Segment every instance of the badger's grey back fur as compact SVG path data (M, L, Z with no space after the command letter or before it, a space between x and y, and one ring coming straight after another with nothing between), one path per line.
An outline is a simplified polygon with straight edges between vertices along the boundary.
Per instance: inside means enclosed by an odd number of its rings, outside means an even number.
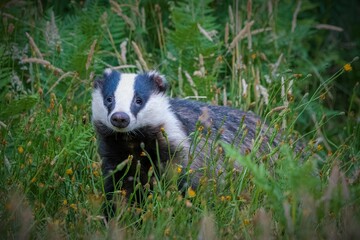
M260 129L262 141L257 152L262 153L268 152L270 146L277 145L277 138L273 143L269 143L270 131L256 115L229 107L213 106L194 101L167 98L165 94L167 85L164 77L155 72L140 74L125 74L107 69L104 73L104 77L95 82L92 101L93 123L97 133L99 145L99 153L103 161L102 167L105 178L105 190L108 201L112 199L112 193L115 189L117 182L121 179L123 188L129 196L134 191L134 176L139 163L141 164L139 180L143 184L148 183L148 172L151 166L148 156L153 160L156 168L159 168L158 157L160 161L160 165L165 164L171 159L176 164L193 169L195 173L188 184L196 187L203 171L196 171L205 168L210 164L208 160L212 150L217 147L217 140L234 144L239 150L239 154L245 154L252 150L253 144L257 136L256 131ZM132 163L128 170L123 169L119 171L114 171L119 164L126 160L132 155ZM201 138L195 145L192 136L198 126L207 137ZM218 171L225 169L222 155L214 168ZM204 148L207 143L213 148Z
M243 155L249 154L253 150L253 146L257 141L259 145L256 155L259 156L270 152L271 148L275 147L279 142L278 136L271 138L275 133L264 124L259 117L252 113L242 111L229 107L209 105L197 101L193 101L178 99L170 99L170 103L172 110L183 125L183 129L189 137L194 131L199 131L203 132L202 136L196 144L190 137L190 150L195 156L189 167L194 170L203 169L213 164L208 162L212 155L216 154L221 147L219 143L223 142L231 144ZM225 170L227 166L224 166L224 153L220 157L216 162L215 167L217 172ZM202 170L194 173L191 181L191 185L196 187L202 174ZM235 167L240 168L240 166L235 162Z

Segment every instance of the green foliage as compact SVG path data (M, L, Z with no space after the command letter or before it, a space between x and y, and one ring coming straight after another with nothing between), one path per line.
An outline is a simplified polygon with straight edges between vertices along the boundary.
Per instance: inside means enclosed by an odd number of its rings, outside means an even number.
M31 110L35 105L38 101L38 96L36 95L29 95L13 101L8 105L7 106L3 106L3 108L0 113L2 117L2 120L8 119L9 117L13 117L21 113Z
M190 95L195 93L195 91L199 91L199 95L211 96L210 91L214 84L216 84L214 72L210 70L215 61L221 43L216 35L220 26L216 24L216 20L214 16L214 10L209 6L212 1L197 1L191 0L172 4L174 5L170 7L171 12L172 28L169 33L168 40L168 53L171 57L169 63L171 67L171 72L174 77L186 79L189 81L190 74L194 76L195 71L199 72L192 81L186 84L178 82L178 88L182 94Z
M354 22L357 6L356 0L344 3L316 1L236 1L186 0L170 2L162 0L154 1L8 1L0 4L1 24L0 53L0 234L6 238L122 238L133 239L154 238L201 239L220 238L358 238L359 213L360 111L358 47L359 25ZM129 73L157 68L171 84L170 95L177 97L204 97L206 102L250 110L260 115L276 130L281 130L283 137L281 144L264 157L256 154L260 138L254 141L253 151L246 155L239 155L236 146L224 145L220 148L204 144L204 151L210 150L208 168L199 170L170 168L158 175L154 190L143 188L146 199L141 205L135 205L126 201L121 190L116 193L118 208L117 219L105 225L100 206L103 201L103 185L95 135L91 123L90 101L93 80L107 67L113 67ZM195 171L204 171L199 189L185 189L184 195L178 190L179 170L190 178ZM216 172L213 168L225 150L226 172ZM193 144L203 144L205 138L198 125ZM240 165L241 171L234 169L234 165Z

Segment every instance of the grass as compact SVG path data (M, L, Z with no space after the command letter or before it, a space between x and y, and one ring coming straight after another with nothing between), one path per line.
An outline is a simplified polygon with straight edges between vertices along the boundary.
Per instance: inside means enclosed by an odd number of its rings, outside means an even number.
M53 2L37 1L11 2L1 3L0 86L1 105L0 112L0 235L7 239L30 238L153 239L254 239L282 238L287 239L332 238L350 239L359 238L360 194L359 182L360 138L359 112L360 106L358 75L357 47L350 53L339 48L341 33L339 29L331 30L332 25L315 25L320 22L328 23L319 12L326 4L301 1L284 3L255 1L184 1L175 3L164 1L88 1L79 3L72 1ZM113 67L129 73L155 68L165 75L171 86L168 94L174 97L193 98L219 105L226 105L255 112L284 135L283 142L274 151L278 159L273 163L253 151L245 156L239 155L235 146L223 145L208 157L215 162L222 150L226 152L228 170L220 177L208 172L202 180L199 189L187 189L183 195L176 186L180 176L176 167L159 176L154 189L143 189L147 199L139 206L126 201L121 190L116 192L118 211L115 219L106 225L100 207L104 200L103 183L95 135L91 122L91 101L92 81L107 67ZM303 156L296 155L292 148L296 144L304 145ZM241 163L242 171L231 169L234 161ZM200 138L205 137L199 129L194 135ZM186 169L187 176L194 174L192 169Z

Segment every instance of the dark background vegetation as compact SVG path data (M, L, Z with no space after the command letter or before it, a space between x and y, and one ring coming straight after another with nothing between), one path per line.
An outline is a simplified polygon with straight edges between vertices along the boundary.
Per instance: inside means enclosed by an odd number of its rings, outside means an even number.
M161 1L137 1L133 0L115 1L96 0L82 1L15 1L0 1L0 225L0 234L9 238L29 237L34 238L82 238L90 236L94 238L115 238L121 236L131 238L196 238L200 237L239 238L273 237L278 238L359 238L360 158L360 63L357 59L360 54L360 5L358 1L293 1L287 0L217 1L205 0ZM173 97L202 97L201 101L253 111L306 146L306 159L299 163L285 148L281 150L279 163L271 168L253 156L237 159L246 169L238 178L230 181L229 188L213 191L209 184L199 189L195 197L187 195L183 198L174 186L165 184L163 190L155 189L145 206L122 205L124 210L114 225L104 225L99 203L103 200L100 161L96 151L96 138L91 125L91 93L93 80L108 67L114 67L128 73L155 69L165 75L171 86L168 94ZM255 21L249 29L262 31L234 40L250 21ZM269 95L268 104L259 88L263 87ZM248 84L246 94L241 79ZM226 153L232 156L237 152L233 149ZM350 63L351 70L343 68ZM280 92L286 87L285 96Z

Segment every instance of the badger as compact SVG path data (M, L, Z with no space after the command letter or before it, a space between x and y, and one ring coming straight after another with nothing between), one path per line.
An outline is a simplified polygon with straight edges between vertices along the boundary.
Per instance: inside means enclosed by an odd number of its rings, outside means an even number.
M102 78L95 79L92 96L92 120L97 136L99 154L102 160L102 170L104 177L104 189L106 198L108 202L112 201L114 191L119 190L117 186L121 182L120 188L125 191L127 198L133 193L138 181L143 185L149 182L148 174L151 168L160 169L170 161L184 169L192 169L195 173L182 185L196 188L203 173L207 166L213 165L215 172L223 171L226 167L223 160L224 154L218 142L233 144L239 150L239 154L246 154L251 151L256 137L260 133L262 141L257 151L263 153L269 151L269 145L274 146L278 144L277 137L273 138L268 128L259 117L250 112L246 112L230 107L210 105L197 101L183 99L171 98L166 95L168 85L164 76L155 71L136 74L132 73L123 73L110 69L106 69ZM221 155L215 164L209 162L209 157L214 149ZM114 203L105 209L106 216L112 215L115 211ZM126 162L127 167L122 166ZM138 174L135 180L136 170ZM271 144L268 143L273 139Z

